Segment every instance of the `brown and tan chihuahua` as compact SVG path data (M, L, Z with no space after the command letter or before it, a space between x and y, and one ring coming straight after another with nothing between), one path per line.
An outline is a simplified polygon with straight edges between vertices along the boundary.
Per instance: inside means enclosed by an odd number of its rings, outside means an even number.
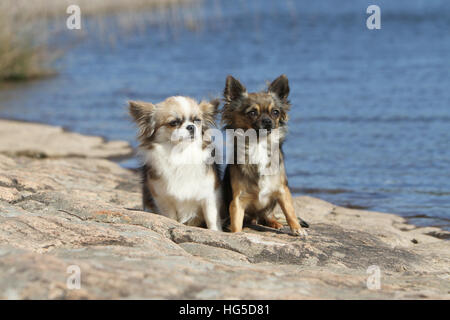
M274 218L273 211L278 202L294 235L306 236L307 223L297 217L294 208L292 196L288 186L282 150L282 146L287 130L288 112L291 106L288 100L289 88L288 80L285 75L281 75L270 84L267 91L248 93L245 87L236 79L231 76L227 77L224 92L225 104L222 111L222 120L228 133L229 128L234 130L233 145L234 150L232 163L228 163L224 177L224 186L227 190L228 196L230 220L230 228L233 233L242 231L244 220L277 229L283 226ZM273 158L276 162L276 170L267 173L267 168L273 164ZM252 141L247 133L251 131L255 132L257 139ZM239 135L244 136L242 149L238 145ZM238 150L243 150L245 158L238 159Z

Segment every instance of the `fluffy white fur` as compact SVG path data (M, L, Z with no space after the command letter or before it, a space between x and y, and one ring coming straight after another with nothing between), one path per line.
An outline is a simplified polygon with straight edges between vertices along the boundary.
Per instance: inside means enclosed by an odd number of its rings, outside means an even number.
M222 231L220 214L223 203L221 187L216 187L216 177L211 168L206 165L207 158L209 160L211 149L202 147L201 124L190 120L194 116L198 116L199 110L198 105L194 105L192 101L182 97L175 97L168 103L164 103L164 111L170 113L170 107L176 104L176 117L184 117L185 121L175 130L170 130L162 125L155 133L151 149L140 150L144 162L152 167L158 174L158 178L150 181L153 190L152 195L158 210L158 213L188 225L198 226L205 222L209 229ZM187 125L195 125L197 134L191 138L187 129ZM158 113L158 104L154 112Z
M186 146L181 147L170 143L157 143L152 150L145 153L145 159L147 163L151 163L152 167L158 171L160 175L157 180L152 181L152 185L155 191L154 199L161 214L185 224L192 225L198 225L205 221L209 229L216 230L221 230L220 211L219 207L222 201L220 188L215 189L215 180L213 175L207 174L206 167L202 159L206 159L208 156L198 143L193 142Z

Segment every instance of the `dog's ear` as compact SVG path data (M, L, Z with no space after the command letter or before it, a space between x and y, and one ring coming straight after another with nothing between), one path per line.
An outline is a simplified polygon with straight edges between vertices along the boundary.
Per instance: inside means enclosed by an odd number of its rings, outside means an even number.
M242 84L236 79L230 75L226 78L226 83L224 91L224 97L227 102L230 102L247 96L247 91L244 85Z
M217 115L219 111L220 100L219 99L215 99L208 102L209 101L201 101L199 105L201 110L203 114L203 118L210 127L215 125L215 120Z
M288 78L283 74L277 78L269 85L268 92L273 93L278 97L281 101L286 102L289 94L290 89L289 87Z
M129 112L135 121L135 122L139 124L143 118L148 118L152 114L155 107L153 104L145 102L137 101L129 101Z
M148 137L152 135L155 129L154 121L152 121L152 117L155 109L155 106L151 103L144 102L138 101L129 101L129 112L132 117L137 124L140 130L140 137L146 136Z

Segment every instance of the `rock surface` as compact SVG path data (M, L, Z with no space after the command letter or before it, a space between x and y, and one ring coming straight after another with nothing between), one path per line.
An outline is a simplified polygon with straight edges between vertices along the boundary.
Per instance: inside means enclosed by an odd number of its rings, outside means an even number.
M83 157L106 158L114 158L128 156L132 153L132 149L128 143L123 141L112 141L106 142L101 137L87 136L65 131L60 127L56 127L42 124L5 120L0 119L0 153L13 156L25 156L37 158Z
M426 234L441 231L408 225L404 219L395 215L342 208L312 197L301 197L294 199L297 212L310 223L309 235L306 239L290 236L288 228L277 231L259 226L249 226L240 234L221 233L199 228L185 226L164 217L140 211L140 192L138 175L104 159L68 157L62 155L73 155L72 151L54 152L58 147L46 149L47 154L59 154L58 158L37 159L24 156L30 145L28 141L14 147L22 156L14 156L1 132L0 150L7 153L0 156L0 299L93 299L102 298L223 299L371 299L375 298L392 299L450 298L450 243ZM68 266L77 266L81 272L81 289L69 289L67 282L71 275L68 271ZM380 289L368 289L367 280L375 274L369 266L378 266L380 273ZM80 136L70 134L64 138L69 146L72 136L77 143ZM34 150L46 150L36 143L40 139L36 132ZM98 157L99 153L89 151L83 155ZM92 149L102 149L106 143L102 142ZM18 137L10 132L11 137Z

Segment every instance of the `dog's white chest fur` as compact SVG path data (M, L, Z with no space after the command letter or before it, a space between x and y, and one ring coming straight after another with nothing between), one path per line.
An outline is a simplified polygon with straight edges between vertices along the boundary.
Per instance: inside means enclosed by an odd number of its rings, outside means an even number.
M201 144L193 142L185 145L155 144L153 149L145 154L145 159L158 174L158 179L151 181L154 192L154 199L159 210L159 213L186 224L191 225L197 225L204 221L204 217L203 212L208 210L208 203L214 202L218 196L215 187L215 179L213 174L209 173L205 161L208 156L207 151L202 149Z
M270 143L267 143L264 141L258 143L250 145L248 150L249 162L257 165L260 176L258 183L259 191L258 197L260 206L264 207L268 204L270 199L270 195L276 192L280 192L282 184L279 173L271 174L269 169L268 171L268 166L270 166L272 160L271 156L275 156L269 151Z
M270 158L268 150L269 145L264 141L256 143L254 143L250 144L248 150L249 163L252 164L256 164L258 167L258 169L261 173L270 163Z

